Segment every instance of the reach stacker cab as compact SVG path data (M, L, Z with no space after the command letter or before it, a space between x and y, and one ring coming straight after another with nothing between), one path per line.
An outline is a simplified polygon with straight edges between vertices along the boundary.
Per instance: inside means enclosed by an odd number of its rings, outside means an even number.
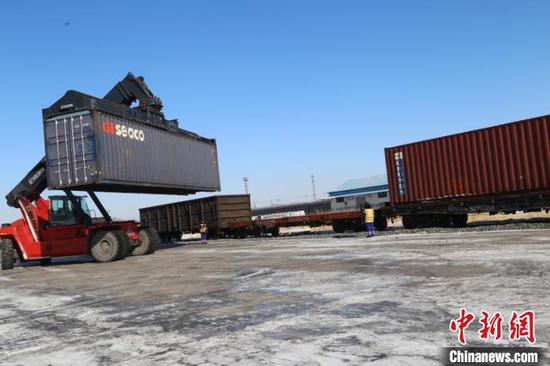
M97 262L109 262L122 259L129 255L144 255L153 253L160 242L158 235L154 229L141 228L136 221L113 221L93 191L87 192L104 217L98 220L91 217L86 200L84 196L76 196L67 189L64 195L51 196L47 201L39 196L47 188L46 175L46 161L44 157L6 197L8 205L21 209L22 218L0 227L0 266L2 270L12 269L16 261L20 262L38 260L43 264L48 264L54 257L92 255Z

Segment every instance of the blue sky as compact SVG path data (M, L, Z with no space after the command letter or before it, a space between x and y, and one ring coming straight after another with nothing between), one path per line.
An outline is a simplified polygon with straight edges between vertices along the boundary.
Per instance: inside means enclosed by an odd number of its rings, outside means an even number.
M150 88L163 99L167 118L179 118L181 127L218 140L223 194L243 192L242 176L248 176L251 193L258 206L276 202L301 201L311 194L310 174L315 174L319 193L327 192L349 178L385 173L383 147L550 113L550 27L547 20L549 1L219 1L93 1L23 1L4 3L0 15L0 81L2 177L0 191L7 193L44 153L40 110L54 102L69 88L101 97L129 71L145 76ZM186 197L115 194L101 195L113 216L135 218L139 207L178 200ZM17 217L18 212L1 204L0 215L5 222Z

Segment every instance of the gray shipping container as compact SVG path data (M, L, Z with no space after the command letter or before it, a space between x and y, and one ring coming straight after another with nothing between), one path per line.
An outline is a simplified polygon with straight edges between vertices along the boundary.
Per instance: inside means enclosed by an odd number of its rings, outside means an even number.
M152 126L134 122L94 110L86 110L59 115L45 120L44 125L47 166L48 188L55 189L89 190L111 192L178 194L190 194L200 191L220 191L220 183L216 142L182 130L175 132L166 131Z

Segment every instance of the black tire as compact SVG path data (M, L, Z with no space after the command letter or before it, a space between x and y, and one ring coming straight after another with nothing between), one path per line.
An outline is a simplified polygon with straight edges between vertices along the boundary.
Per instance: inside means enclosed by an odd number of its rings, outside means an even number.
M14 251L13 241L10 239L2 239L0 242L0 270L9 270L14 268L14 264L15 260Z
M143 228L139 233L138 246L134 247L133 250L132 255L137 256L146 255L154 253L161 242L161 240L156 230L149 228Z
M121 249L116 259L116 260L120 260L123 259L132 254L133 247L132 242L128 237L126 233L120 230L114 230L113 232L117 237L119 241L121 244Z
M100 231L94 234L91 241L90 250L91 254L97 262L104 263L111 262L121 258L127 249L124 242L121 238L119 234L117 234L118 230L111 231Z

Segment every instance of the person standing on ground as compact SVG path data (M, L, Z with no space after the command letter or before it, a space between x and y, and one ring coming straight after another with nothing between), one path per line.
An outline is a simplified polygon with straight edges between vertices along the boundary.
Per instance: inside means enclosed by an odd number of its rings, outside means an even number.
M375 214L373 209L371 208L370 204L367 203L365 206L364 213L365 224L367 233L368 233L367 237L373 237L375 236L374 229L374 218Z
M205 223L203 222L201 222L199 232L200 230L201 240L201 244L207 244L208 240L208 229Z

